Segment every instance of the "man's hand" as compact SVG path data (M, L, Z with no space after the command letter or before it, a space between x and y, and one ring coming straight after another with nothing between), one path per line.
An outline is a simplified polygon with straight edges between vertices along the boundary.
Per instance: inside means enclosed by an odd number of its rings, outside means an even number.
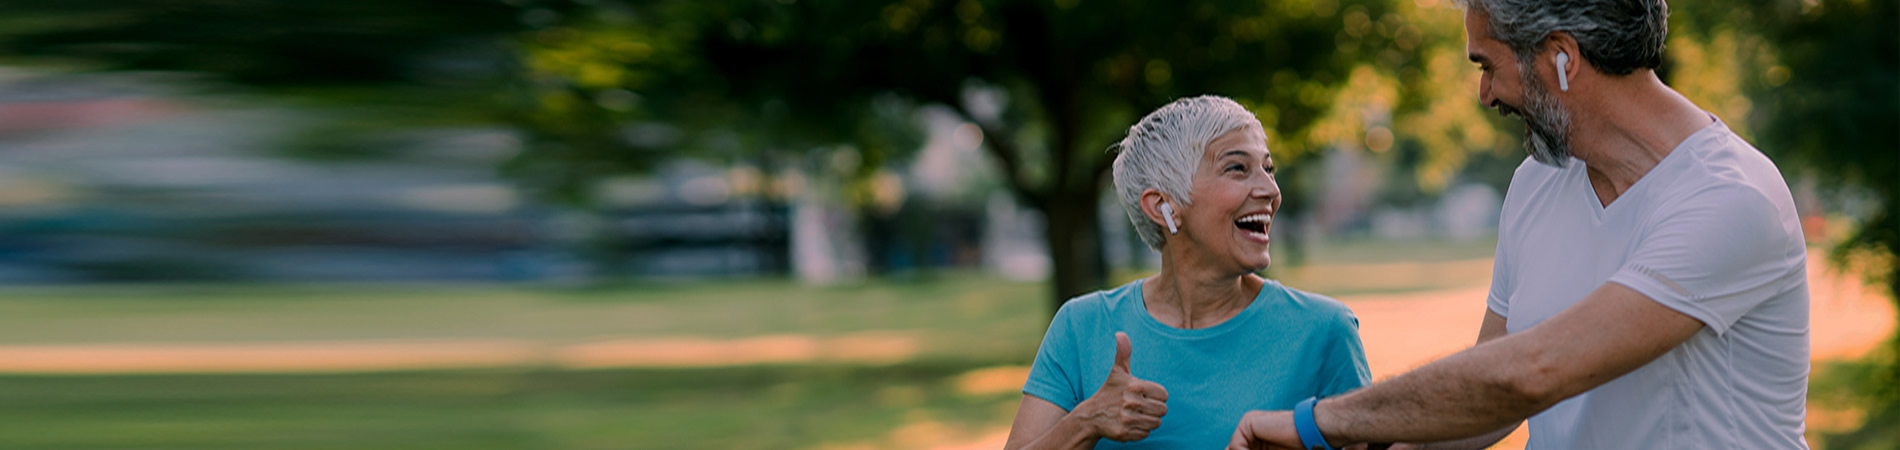
M1304 450L1294 423L1292 411L1256 411L1248 411L1239 422L1227 450L1252 450L1281 449Z
M1132 375L1129 363L1132 347L1126 333L1116 332L1117 353L1109 374L1102 386L1094 395L1076 408L1077 412L1085 412L1085 421L1096 434L1102 437L1123 442L1135 441L1146 438L1150 431L1160 426L1162 417L1168 411L1165 403L1168 397L1166 390L1158 384L1139 379Z

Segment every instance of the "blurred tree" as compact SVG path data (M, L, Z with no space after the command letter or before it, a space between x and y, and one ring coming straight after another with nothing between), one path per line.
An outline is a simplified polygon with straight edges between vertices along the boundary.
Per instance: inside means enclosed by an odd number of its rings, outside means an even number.
M79 0L74 2L6 2L15 19L0 26L0 49L8 55L51 59L97 69L203 73L232 84L370 111L392 111L390 126L461 120L512 124L525 132L527 150L506 168L537 194L584 206L598 181L685 154L708 152L736 157L850 150L863 174L916 147L917 133L895 118L917 104L943 104L983 129L983 141L1017 200L1044 213L1055 274L1055 302L1102 286L1106 275L1095 217L1111 156L1103 151L1138 115L1177 97L1211 92L1236 97L1254 109L1269 128L1277 158L1289 163L1306 151L1305 130L1327 107L1332 93L1368 41L1384 41L1369 18L1387 16L1385 2L1320 0L1265 3L1250 1L1181 5L1134 2L920 0L876 6L844 1L578 2L518 0L502 3L433 1L337 2L173 0L135 3Z
M1043 213L1054 274L1052 306L1105 284L1106 271L1097 219L1112 155L1105 151L1142 114L1178 97L1209 93L1232 96L1252 108L1269 129L1270 146L1283 164L1298 159L1315 145L1305 139L1307 129L1329 108L1333 93L1357 62L1392 40L1371 20L1386 16L1390 5L1377 1L1241 1L1175 4L1129 1L1045 1L913 0L868 7L861 3L819 0L768 2L732 0L658 6L599 5L619 19L594 21L580 16L551 32L583 35L624 32L627 28L677 30L669 42L693 56L678 69L624 90L667 97L646 103L650 110L672 122L755 116L743 111L785 111L756 124L794 129L816 141L851 142L852 134L838 132L836 123L853 123L854 111L890 95L917 104L943 104L983 131L983 146L995 161L1009 190L1019 202ZM708 105L721 105L728 113L707 115ZM801 147L777 144L795 152Z

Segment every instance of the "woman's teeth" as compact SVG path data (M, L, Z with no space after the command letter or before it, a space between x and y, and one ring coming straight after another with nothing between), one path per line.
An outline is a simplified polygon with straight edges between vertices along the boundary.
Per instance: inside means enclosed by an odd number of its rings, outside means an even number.
M1264 234L1271 221L1271 216L1264 214L1254 214L1240 218L1235 221L1236 226L1252 234Z

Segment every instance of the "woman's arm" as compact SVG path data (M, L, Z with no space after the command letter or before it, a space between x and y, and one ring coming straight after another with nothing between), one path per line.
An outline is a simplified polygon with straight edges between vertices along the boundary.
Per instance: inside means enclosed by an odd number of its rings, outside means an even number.
M1065 411L1055 404L1043 399L1025 394L1012 424L1005 450L1052 449L1092 449L1100 437L1098 432L1092 429L1087 422Z
M1133 347L1124 333L1116 332L1117 350L1115 361L1104 383L1093 396L1076 405L1073 411L1064 411L1059 405L1025 393L1004 449L1092 449L1099 439L1104 438L1127 442L1146 438L1151 430L1157 428L1166 412L1167 392L1160 385L1133 377L1127 363Z

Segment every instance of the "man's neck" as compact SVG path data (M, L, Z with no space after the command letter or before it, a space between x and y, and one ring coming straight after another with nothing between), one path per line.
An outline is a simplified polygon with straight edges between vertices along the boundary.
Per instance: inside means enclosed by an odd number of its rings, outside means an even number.
M1643 70L1624 76L1603 78L1589 95L1581 95L1569 100L1575 119L1571 142L1573 155L1585 162L1591 182L1603 206L1607 206L1650 171L1691 135L1712 123L1712 119L1697 106L1661 82L1652 71Z

